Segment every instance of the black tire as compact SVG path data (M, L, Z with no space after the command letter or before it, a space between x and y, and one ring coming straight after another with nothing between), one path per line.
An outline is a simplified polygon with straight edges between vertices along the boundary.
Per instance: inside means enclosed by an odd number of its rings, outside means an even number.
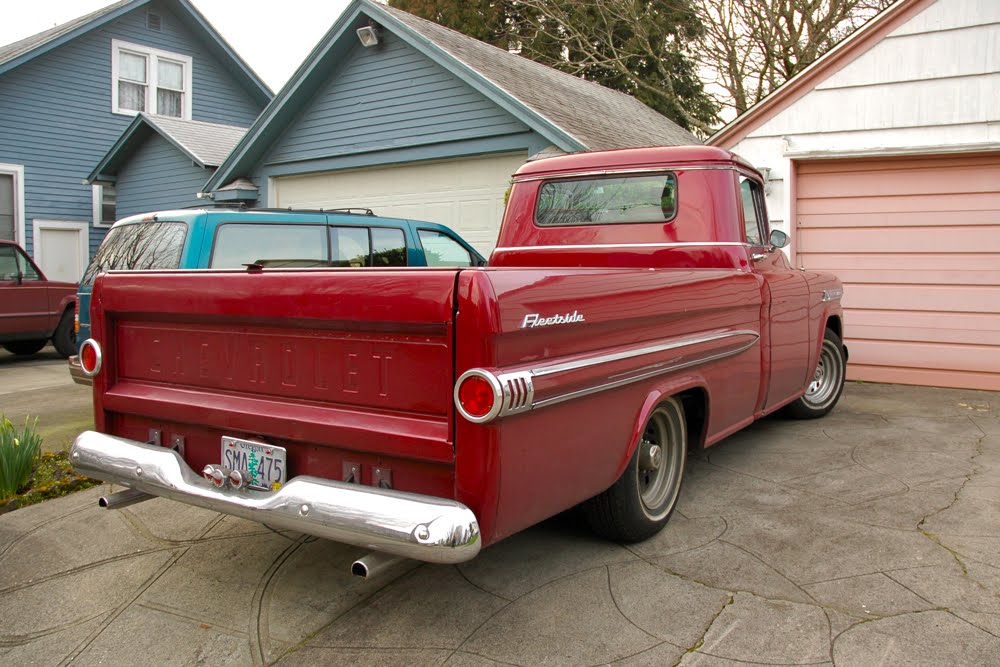
M76 334L74 330L74 315L72 310L69 309L64 312L52 337L52 343L56 350L62 357L66 358L77 352L76 343Z
M846 373L846 357L841 339L831 329L826 329L819 359L811 381L804 395L786 407L783 412L790 417L798 419L814 419L824 416L835 407L843 391Z
M25 356L34 354L38 352L47 344L47 340L35 340L15 341L3 344L3 347L10 353L20 356Z
M607 490L582 504L585 518L592 529L601 536L615 541L634 542L644 540L656 534L666 525L677 503L685 466L688 443L683 404L678 398L672 397L658 406L650 416L635 452L621 477ZM659 447L659 456L652 453L652 447Z

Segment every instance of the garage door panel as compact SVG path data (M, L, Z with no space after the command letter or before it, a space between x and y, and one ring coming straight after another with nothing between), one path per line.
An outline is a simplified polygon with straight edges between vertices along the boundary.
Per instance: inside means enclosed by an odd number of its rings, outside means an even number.
M843 300L844 308L858 309L901 310L979 313L1000 313L1000 286L957 286L891 285L846 284Z
M845 284L845 334L851 353L848 376L853 379L999 390L1000 382L1000 154L937 157L820 161L796 165L796 263L806 268L833 271Z
M871 366L853 363L853 359L847 370L847 379L856 381L905 384L940 387L946 387L993 391L1000 391L1000 375L980 372L970 372L916 368L905 368L885 366Z
M864 340L854 340L849 347L851 360L861 365L933 369L944 371L952 370L970 372L1000 373L1000 348L982 345L932 344L915 342Z
M798 236L799 250L805 253L815 252L896 253L958 253L978 251L1000 252L1000 224L994 227L974 226L966 227L952 226L945 232L934 228L918 227L890 229L872 228L852 229L848 231L837 229L803 229Z
M493 156L487 156L285 177L275 179L275 205L280 207L307 208L370 208L378 215L436 222L452 228L486 256L492 251L503 212L505 195L511 176L527 159L526 152Z
M847 216L840 214L815 214L807 215L800 212L797 218L797 227L802 228L839 228L876 227L918 227L923 226L939 228L954 225L964 226L995 225L1000 224L1000 216L993 207L986 210L965 210L956 214L953 210L943 211L879 212L860 212Z
M874 310L852 310L845 317L845 324L853 338L870 340L954 343L972 345L1000 345L1000 315L987 313L928 312L872 309Z
M947 195L961 193L993 193L996 185L992 180L992 174L976 166L951 169L947 178L943 178L940 169L926 169L883 172L873 179L870 173L844 173L800 178L797 187L800 198L829 197L835 198L846 197L909 195L922 192Z
M1000 206L1000 197L990 193L975 193L960 195L943 195L930 193L895 197L880 197L876 196L847 198L815 199L798 199L797 204L797 215L832 214L845 215L852 214L926 212L996 211Z

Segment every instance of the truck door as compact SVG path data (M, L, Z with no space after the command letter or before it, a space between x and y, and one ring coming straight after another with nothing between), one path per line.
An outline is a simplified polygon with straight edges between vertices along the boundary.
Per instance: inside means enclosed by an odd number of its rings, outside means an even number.
M805 385L809 354L808 285L802 273L793 269L782 251L771 246L767 241L768 225L762 188L757 181L741 175L740 180L740 193L747 240L749 244L754 271L764 278L762 314L764 318L761 329L768 331L767 354L769 361L764 367L771 371L765 387L763 408L767 410L784 402L801 392Z

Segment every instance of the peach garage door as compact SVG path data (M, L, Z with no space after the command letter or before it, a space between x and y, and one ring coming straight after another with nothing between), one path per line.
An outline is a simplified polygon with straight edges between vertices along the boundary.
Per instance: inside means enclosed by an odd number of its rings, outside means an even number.
M849 378L868 381L995 390L1000 390L1000 154L812 161L796 164L796 264L805 268L828 270L838 275L845 284L845 332L850 351Z

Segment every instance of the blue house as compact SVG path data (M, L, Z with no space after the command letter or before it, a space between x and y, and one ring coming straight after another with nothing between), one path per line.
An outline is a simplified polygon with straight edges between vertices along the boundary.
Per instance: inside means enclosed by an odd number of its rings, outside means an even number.
M548 154L629 147L700 143L693 135L630 96L549 68L391 7L367 0L353 1L208 182L204 193L220 198L239 198L256 205L311 208L371 207L378 214L435 221L453 227L486 255L493 248L511 174L529 159Z
M163 127L175 120L247 128L271 99L272 93L188 0L125 0L18 42L0 48L0 238L17 240L30 252L50 277L76 281L119 211L119 196L112 178L95 185L85 180L142 112L152 119L164 116ZM128 192L130 209L149 210L167 203L161 192L144 204ZM186 206L198 186L172 204ZM202 168L198 178L206 178L211 173Z

